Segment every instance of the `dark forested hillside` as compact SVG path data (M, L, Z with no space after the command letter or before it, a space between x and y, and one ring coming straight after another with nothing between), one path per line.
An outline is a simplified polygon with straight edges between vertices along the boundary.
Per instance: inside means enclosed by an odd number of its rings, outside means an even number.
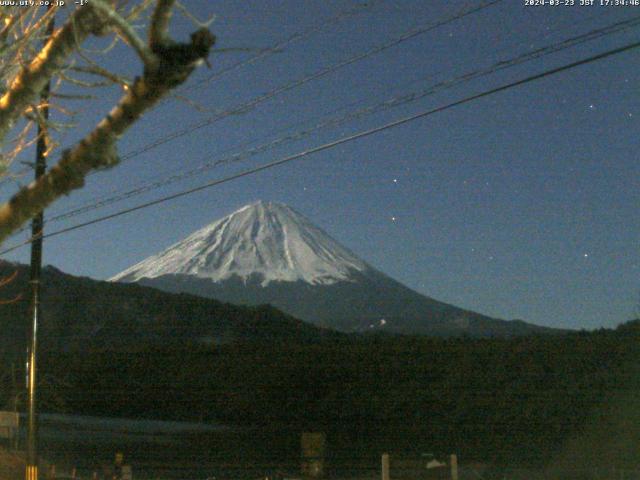
M559 471L575 464L637 466L640 441L640 321L630 322L614 330L493 339L441 338L380 334L366 335L342 334L308 325L269 307L239 307L189 295L168 294L143 286L114 284L69 276L47 267L41 332L40 393L42 410L98 415L203 420L272 428L324 430L350 448L359 443L366 452L397 451L458 452L462 457L497 464L551 465ZM3 359L0 368L0 402L8 408L25 397L20 394L26 329L27 301L22 301L1 307ZM1 290L5 299L27 289L24 268L18 266L19 278ZM0 264L0 274L8 275L15 266Z
M153 347L186 347L199 344L212 344L261 339L267 341L288 340L298 342L314 341L325 336L333 338L341 334L309 325L267 305L251 307L236 306L187 294L172 294L133 284L118 284L69 275L51 267L45 267L43 271L42 316L39 328L40 347L44 350L84 352L90 349L131 350ZM15 279L0 289L0 300L23 295L19 301L0 305L0 355L5 361L22 363L27 340L30 287L28 281L28 267L0 261L0 278L6 278L17 272Z
M507 463L546 464L570 450L586 455L590 462L609 462L613 447L596 442L593 437L625 438L624 448L615 447L616 462L636 463L640 428L630 419L639 417L635 395L638 390L640 323L635 322L613 330L511 339L432 339L421 337L352 337L303 345L289 342L244 342L207 348L148 350L135 353L93 352L87 355L51 354L42 362L43 369L69 387L62 392L67 410L90 414L210 420L254 425L323 430L362 435L390 450L458 451L466 457Z

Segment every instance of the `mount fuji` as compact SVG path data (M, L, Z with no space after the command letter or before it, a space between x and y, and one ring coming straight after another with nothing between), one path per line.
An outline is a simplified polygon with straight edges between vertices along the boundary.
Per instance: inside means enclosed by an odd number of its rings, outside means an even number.
M243 208L199 230L177 243L114 276L110 281L134 282L174 293L189 293L232 303L252 305L271 304L296 317L314 324L343 331L368 331L383 330L396 333L444 336L466 335L482 337L493 336L512 336L556 331L517 320L509 321L495 319L432 299L414 291L372 267L292 208L280 203L259 201Z

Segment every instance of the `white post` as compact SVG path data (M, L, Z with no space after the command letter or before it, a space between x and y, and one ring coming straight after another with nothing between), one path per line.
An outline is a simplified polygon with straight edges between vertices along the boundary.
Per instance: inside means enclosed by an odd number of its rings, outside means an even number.
M458 480L458 465L457 456L456 454L452 454L450 458L451 472L451 480Z
M388 453L384 453L383 455L382 453L382 461L381 459L382 467L382 480L390 480L389 454Z

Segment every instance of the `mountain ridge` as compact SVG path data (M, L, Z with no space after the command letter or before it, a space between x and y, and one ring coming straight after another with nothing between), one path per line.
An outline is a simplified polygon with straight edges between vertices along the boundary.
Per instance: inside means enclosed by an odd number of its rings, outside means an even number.
M534 333L549 333L557 330L521 322L513 322L497 319L448 304L418 293L370 265L339 243L301 214L281 203L260 201L245 206L225 217L195 232L161 252L140 262L110 279L114 281L134 282L175 293L186 292L235 304L254 305L268 303L293 316L313 324L346 332L380 330L396 333L444 336L468 335L481 337L523 335Z
M198 345L257 342L275 343L284 342L302 343L341 338L343 334L314 326L286 314L269 305L245 307L184 293L176 294L136 284L115 283L70 275L52 266L45 266L42 271L41 318L38 334L44 351L84 351L105 349L115 351L174 346L182 348ZM4 332L0 342L0 356L16 357L21 355L27 342L27 321L30 302L29 266L0 260L0 278L7 278L15 272L15 279L3 286L1 298L15 298L21 295L18 300L4 305L0 310L0 323Z

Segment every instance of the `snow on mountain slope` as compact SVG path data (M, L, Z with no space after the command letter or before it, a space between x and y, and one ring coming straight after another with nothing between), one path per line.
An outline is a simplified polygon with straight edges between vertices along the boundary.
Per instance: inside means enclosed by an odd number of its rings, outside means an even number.
M148 258L113 277L111 281L135 282L143 278L155 278L170 274L189 275L218 282L235 276L245 279L259 275L264 286L273 281L295 282L300 280L315 285L327 285L347 280L353 272L365 272L373 269L296 211L281 203L260 201L244 207L222 219L203 228L158 254Z

